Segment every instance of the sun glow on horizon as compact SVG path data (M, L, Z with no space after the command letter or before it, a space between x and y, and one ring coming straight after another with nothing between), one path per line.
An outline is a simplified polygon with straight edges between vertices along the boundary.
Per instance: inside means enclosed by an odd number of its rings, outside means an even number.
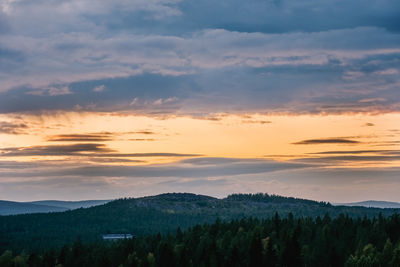
M93 158L112 158L113 160L102 162L98 159L98 164L137 165L167 163L193 157L261 158L283 161L311 158L321 158L336 166L366 167L371 166L398 166L399 161L393 159L380 161L369 158L365 161L360 160L354 161L349 157L337 158L333 150L339 150L336 154L344 153L348 156L361 153L365 156L375 156L378 152L399 147L398 138L399 134L396 122L400 121L400 114L363 115L330 115L326 116L306 115L289 116L252 114L242 115L220 115L204 118L194 118L185 116L162 119L146 116L118 116L112 113L87 113L81 114L72 112L56 116L29 116L19 115L18 120L29 126L18 134L2 134L0 145L3 159L22 161L76 159L80 161ZM8 155L5 149L18 147L21 151L58 146L68 146L74 144L97 144L96 150L91 151L79 150L79 155L56 153L52 154L41 152L21 153L15 156ZM12 121L14 117L2 116L2 121ZM168 153L172 155L165 155L156 153ZM176 158L173 154L179 154Z

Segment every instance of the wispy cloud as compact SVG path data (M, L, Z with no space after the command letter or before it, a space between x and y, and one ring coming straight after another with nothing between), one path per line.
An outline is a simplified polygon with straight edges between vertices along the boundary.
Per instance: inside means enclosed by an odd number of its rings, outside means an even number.
M127 140L132 141L154 141L157 139L147 138L134 138L132 139L132 138Z
M93 88L94 93L95 92L103 92L105 90L105 86L104 85L100 85Z
M134 134L149 135L153 135L157 134L156 132L148 130L142 130L138 131L133 131L126 133L129 134Z
M2 152L0 155L3 157L32 156L62 156L85 155L81 153L106 152L112 152L113 150L106 148L105 144L93 143L81 143L83 144L61 145L38 146L26 147L18 147L4 148L0 149Z
M384 149L380 150L376 149L372 149L368 150L339 150L325 151L309 153L306 155L299 156L291 161L298 162L315 164L319 164L336 167L343 166L350 164L357 166L363 166L365 167L364 163L369 164L386 164L393 165L393 161L394 162L400 161L400 150L396 150Z
M55 141L60 142L58 141L65 142L94 142L109 141L113 140L115 135L114 133L106 132L101 132L103 133L83 134L65 134L49 136L46 141Z
M27 129L28 129L28 125L24 123L10 122L4 121L0 121L0 134L11 134L16 135L21 134L25 134Z
M91 157L103 157L107 158L116 157L192 157L201 156L200 154L159 152L151 153L120 153L114 150L108 148L105 144L97 143L77 143L79 144L63 145L33 146L31 147L17 147L1 148L0 151L1 151L0 156L5 157L35 156L68 156Z
M349 139L337 138L324 138L320 139L310 139L299 141L291 144L300 145L309 145L328 144L356 144L361 143L358 141Z
M400 155L340 155L336 156L331 156L315 157L303 158L294 160L294 162L311 163L315 163L313 164L320 163L326 165L332 165L337 167L337 164L341 162L344 163L351 163L360 165L361 162L382 163L387 163L393 161L400 161Z
M245 123L256 124L267 124L272 123L271 121L263 120L244 120L241 122Z
M388 155L388 154L392 155L395 154L400 155L400 150L388 150L390 149L384 150L380 150L374 149L372 150L339 150L329 151L325 151L310 153L311 154L384 154Z
M53 164L51 165L38 163L37 170L32 172L32 169L26 169L13 174L5 171L0 172L0 177L27 177L30 172L30 177L36 177L40 176L48 177L52 176L59 177L71 176L106 177L174 177L185 178L208 177L236 175L275 172L275 171L305 168L310 167L310 164L293 163L283 163L270 160L254 159L224 158L200 158L180 161L175 163L167 164L157 164L142 166L86 165L77 166L69 165L63 167L59 164ZM163 153L139 154L139 156L179 156L179 154ZM52 168L45 168L48 167L52 166Z
M2 197L14 200L16 195L30 197L18 197L23 200L42 199L44 194L53 198L78 199L83 197L98 198L110 197L151 195L163 192L195 192L217 196L225 196L233 192L265 192L323 200L356 199L362 197L361 193L370 190L371 186L378 190L373 190L368 196L378 199L397 199L399 182L399 168L320 168L318 162L288 162L284 163L268 160L228 158L201 158L166 164L158 164L139 166L105 166L100 162L73 164L62 162L43 162L29 163L8 161L0 161L0 170Z

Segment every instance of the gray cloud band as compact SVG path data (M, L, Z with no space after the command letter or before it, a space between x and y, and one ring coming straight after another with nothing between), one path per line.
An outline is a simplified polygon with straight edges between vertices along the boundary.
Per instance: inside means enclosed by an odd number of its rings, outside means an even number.
M301 32L283 31L274 34L250 30L246 32L220 27L197 28L182 36L173 31L166 34L155 33L151 31L127 33L106 28L100 30L101 34L89 28L71 32L67 30L61 34L49 32L43 34L12 32L0 40L0 77L2 81L0 91L0 113L37 112L51 110L121 111L153 115L182 113L189 114L198 113L254 111L301 113L386 112L400 111L400 99L397 93L400 82L400 45L400 34L371 21L372 25L355 24L353 28L347 24L315 32L309 33L306 26ZM181 4L195 5L190 1L173 4L178 12L171 16L184 18L188 9L180 9ZM385 7L380 15L392 17L393 9ZM161 2L155 1L155 6L166 6ZM398 6L397 2L391 1L388 6ZM134 3L130 10L141 9ZM11 18L18 15L11 13L7 17ZM81 10L82 14L93 11ZM22 13L25 6L19 6ZM327 5L335 5L334 0ZM345 16L347 11L341 10Z

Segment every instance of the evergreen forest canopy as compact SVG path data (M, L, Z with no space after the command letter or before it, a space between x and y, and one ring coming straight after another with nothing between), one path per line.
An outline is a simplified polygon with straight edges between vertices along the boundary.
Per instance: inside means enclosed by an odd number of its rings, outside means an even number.
M174 233L163 235L159 234L113 242L98 242L85 244L78 240L71 245L66 245L58 249L48 249L40 253L23 253L15 255L7 249L0 257L0 266L66 266L202 266L225 266L229 267L242 266L363 266L400 266L400 217L396 214L386 218L382 216L372 219L364 217L355 219L348 216L341 215L333 219L328 215L314 219L310 217L296 218L291 214L282 219L277 213L271 218L262 220L254 218L238 219L227 222L219 220L212 224L196 225L183 232L180 228Z
M396 209L382 209L358 207L333 206L328 203L264 194L235 194L223 199L185 193L179 194L174 193L141 198L119 199L100 206L57 213L0 216L0 267L21 262L33 266L113 266L209 266L276 266L342 266L346 264L350 266L378 266L371 263L383 266L397 266L400 258L400 218ZM100 239L103 233L129 233L135 235L135 239L118 242L107 242Z

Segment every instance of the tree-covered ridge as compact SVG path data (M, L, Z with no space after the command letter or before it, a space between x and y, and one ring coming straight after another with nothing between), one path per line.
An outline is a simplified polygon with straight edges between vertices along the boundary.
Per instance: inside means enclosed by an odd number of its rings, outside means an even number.
M380 209L357 207L338 207L325 203L313 201L261 194L251 195L234 195L221 199L191 194L164 194L156 196L139 198L119 199L100 206L57 213L17 215L11 216L0 216L0 251L11 249L18 253L23 250L28 251L40 251L51 247L58 248L65 244L71 244L79 237L84 243L100 241L103 234L112 233L128 233L137 236L146 236L159 232L163 234L175 232L178 227L184 230L197 224L211 223L218 219L225 221L250 217L262 219L272 217L277 211L282 217L292 213L296 218L303 217L313 217L322 216L327 213L332 217L336 217L343 213L353 217L377 217L381 212L384 217L394 214L397 210L393 209Z
M332 205L328 202L319 202L311 200L304 199L291 197L287 197L276 195L270 195L266 193L259 193L255 194L232 194L227 197L226 200L231 201L231 200L236 201L252 201L256 202L275 203L281 203L279 204L286 203L299 204L316 205L328 207Z
M95 266L225 266L229 267L242 266L363 266L400 266L400 217L396 214L389 217L378 216L377 218L353 218L343 215L333 218L328 215L314 218L308 217L296 218L291 214L283 218L276 214L272 217L260 220L256 218L238 219L227 222L218 220L212 224L197 225L184 231L178 229L175 233L163 235L159 234L116 242L100 242L85 244L78 240L71 245L66 245L59 249L49 249L41 253L22 253L14 256L11 251L5 251L0 257L0 266Z

